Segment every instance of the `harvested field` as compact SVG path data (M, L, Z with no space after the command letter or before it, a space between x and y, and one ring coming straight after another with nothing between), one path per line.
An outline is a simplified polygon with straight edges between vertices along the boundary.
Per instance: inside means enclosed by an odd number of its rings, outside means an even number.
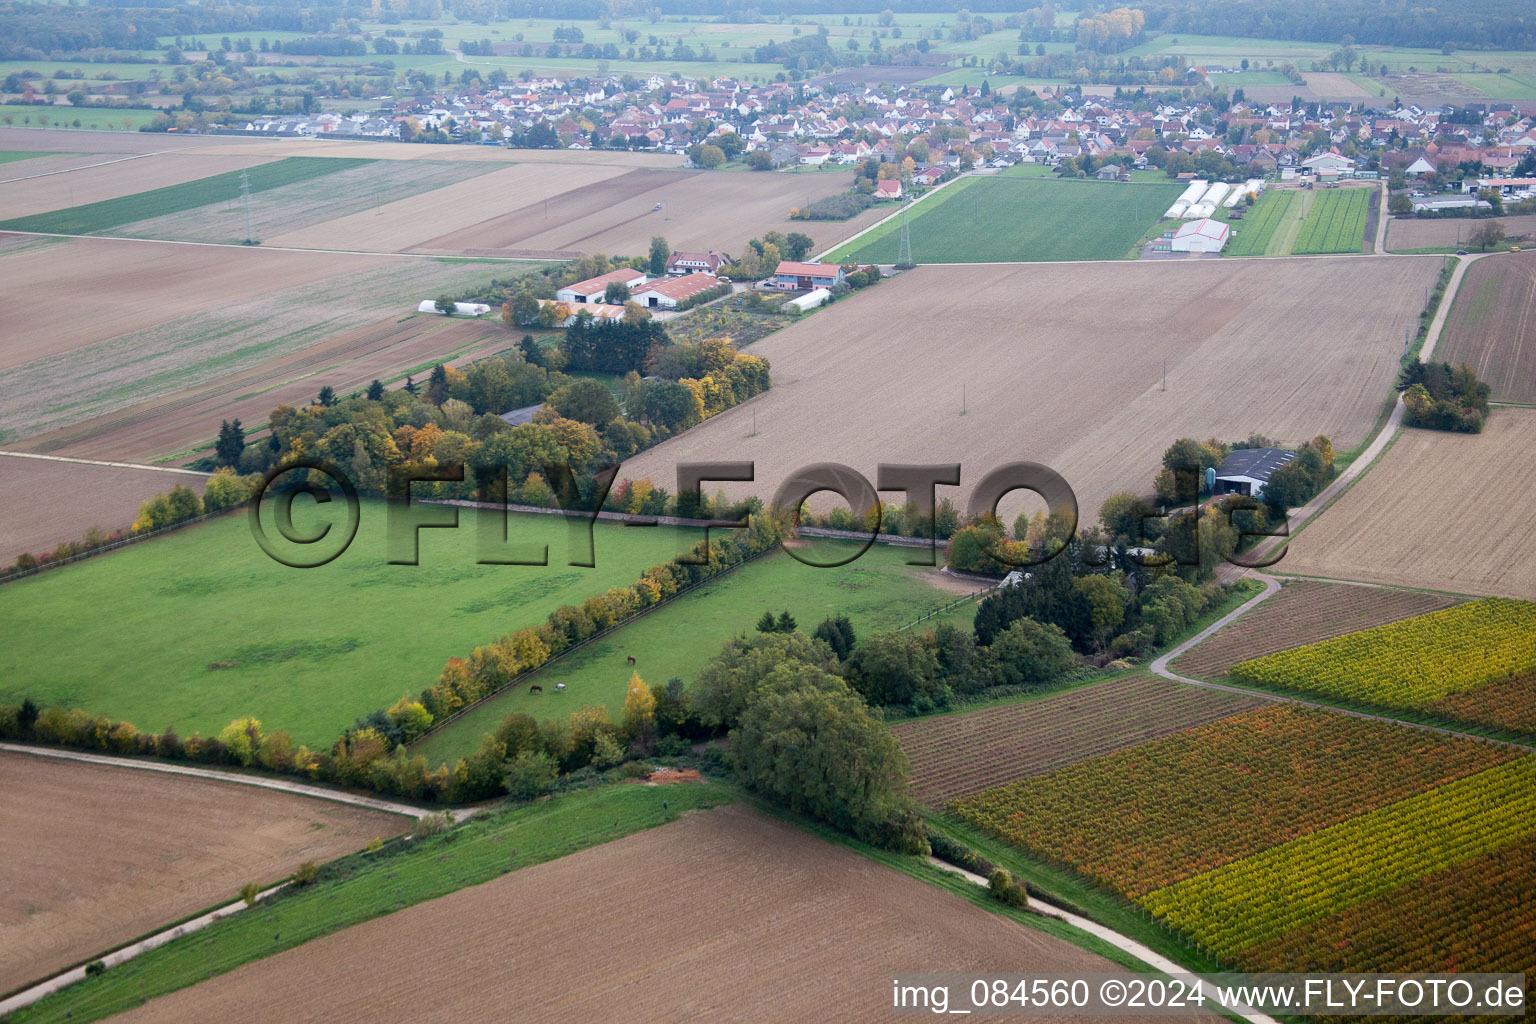
M271 410L281 403L299 407L312 402L320 387L329 383L340 395L364 389L373 378L388 381L432 361L458 366L506 349L513 341L499 322L442 318L427 313L390 318L328 335L312 347L281 354L200 383L80 420L25 440L23 448L47 453L137 461L157 460L194 451L211 443L222 420L239 418L249 433L264 425Z
M1477 224L1475 220L1455 218L1418 219L1412 218L1392 218L1389 224L1386 242L1389 250L1411 250L1425 248L1441 248L1450 249L1464 243ZM1536 238L1536 214L1498 217L1512 240Z
M52 550L62 541L81 539L93 526L105 533L130 527L141 503L181 483L201 492L202 482L198 477L157 471L74 464L0 455L0 566L11 565L20 553L41 554Z
M361 382L467 353L465 347L503 331L498 321L434 328L442 318L414 314L418 299L481 283L514 267L508 264L464 264L426 260L223 247L213 249L164 243L74 239L29 251L10 250L0 256L0 268L33 281L30 290L7 290L0 312L24 324L0 350L0 382L16 398L0 410L0 438L29 438L24 450L143 461L182 451L188 428L202 422L192 440L210 438L230 411L195 401L221 394L229 400L255 399L247 425L259 425L277 401L260 393L289 383L309 398L325 383ZM163 438L154 431L109 448L86 442L125 423L121 418L97 421L126 409L130 425L163 412L171 405L181 424ZM50 285L49 274L83 275L100 283L72 304L34 302ZM382 354L366 371L343 367L345 357ZM383 319L409 319L397 329Z
M251 151L274 157L310 156L363 157L374 159L484 162L505 164L520 163L558 164L570 166L606 166L624 169L645 168L679 168L683 161L681 155L601 150L586 152L563 150L510 150L505 148L462 145L447 146L399 145L363 141L242 138L230 137L215 139L204 137L197 141L197 152L214 155Z
M25 165L14 168L13 180L0 183L0 207L9 219L119 198L128 195L180 184L216 174L239 170L270 162L276 157L253 153L209 156L185 153L166 154L101 156L88 159L74 158L79 169L37 177L22 177L24 166L27 174L37 173Z
M379 918L152 1001L117 1018L125 1023L236 1016L254 1004L276 1020L319 1021L342 1017L421 1022L480 1020L516 1006L518 1020L708 1020L760 1018L767 1007L778 1020L888 1020L891 973L906 969L959 972L1120 973L1113 964L751 810L729 806L706 811ZM516 936L515 964L508 961L507 936Z
M78 350L185 317L201 317L239 303L342 273L376 268L384 262L363 257L265 251L258 248L229 247L216 249L174 245L156 245L78 238L39 240L0 253L0 272L7 285L0 293L0 319L8 325L0 352L0 372L62 354L74 359ZM64 279L80 284L65 303L50 297ZM0 436L14 429L15 402L8 402L6 414L0 416Z
M1042 699L894 725L891 730L912 762L911 788L918 802L936 807L999 786L1153 740L1261 705L1261 699L1176 684L1154 676L1140 674Z
M1448 591L1536 599L1536 534L1532 531L1527 502L1536 489L1536 461L1527 456L1536 446L1536 409L1498 408L1492 412L1481 435L1466 435L1405 428L1387 452L1338 501L1291 540L1288 553L1278 568L1288 573L1368 581Z
M1104 498L1120 490L1147 491L1166 445L1180 436L1242 438L1255 431L1293 443L1326 433L1341 452L1361 443L1384 411L1397 372L1405 326L1416 323L1421 296L1439 269L1438 257L1270 261L1261 276L1239 261L1135 262L1124 265L925 267L865 290L750 347L773 363L772 390L630 460L621 475L670 484L680 462L753 459L757 481L725 486L728 494L770 496L791 471L819 458L847 464L875 480L877 463L963 463L959 502L986 471L1021 458L1050 465L1073 485L1085 520L1093 521ZM1019 296L1051 296L1021 309ZM1162 358L1167 355L1167 392L1161 390Z
M1454 365L1471 364L1482 381L1490 384L1492 400L1536 405L1536 250L1481 260L1467 270L1434 357Z
M462 161L377 161L296 183L252 192L248 218L253 238L266 239L358 212L383 220L395 202L419 194L448 189L457 183L497 170L493 164ZM172 239L232 244L240 242L246 235L247 212L236 191L227 200L214 202L185 211L127 223L110 233L131 237ZM329 245L316 247L359 248L347 245Z
M1361 86L1345 74L1321 72L1307 72L1303 76L1308 90L1316 97L1335 99L1350 99L1364 97L1370 95Z
M245 882L274 883L308 860L324 861L406 830L407 818L293 795L187 777L0 752L0 858L6 865L6 885L0 889L0 928L6 955L0 959L0 992L9 991L209 906L234 901ZM89 842L80 841L88 822Z
M281 187L299 185L324 176L368 165L372 161L301 158L292 158L264 163L255 168L227 171L159 188L144 190L110 199L0 222L0 229L65 234L112 234L119 228L135 221L173 215L202 208L233 204L246 188L254 194Z
M848 189L852 175L841 172L745 175L658 169L633 171L579 189L563 190L549 201L547 215L542 195L529 196L519 207L466 228L444 232L419 243L413 251L481 255L516 255L525 252L644 254L652 235L664 235L674 249L694 250L723 249L734 254L748 239L769 230L808 233L821 249L886 215L889 210L871 209L847 221L789 221L789 209ZM553 181L569 177L572 168L551 167Z
M1177 673L1194 678L1215 679L1225 677L1229 669L1239 662L1438 610L1457 603L1452 596L1297 579L1175 661L1171 666ZM1288 561L1282 560L1280 568L1288 567Z
M622 168L597 165L586 167L522 163L497 169L488 174L390 203L377 210L369 209L282 232L267 240L268 245L304 248L333 248L372 251L403 251L444 232L471 228L501 210L538 200L541 224L543 199L572 190L586 190L597 183L625 173Z

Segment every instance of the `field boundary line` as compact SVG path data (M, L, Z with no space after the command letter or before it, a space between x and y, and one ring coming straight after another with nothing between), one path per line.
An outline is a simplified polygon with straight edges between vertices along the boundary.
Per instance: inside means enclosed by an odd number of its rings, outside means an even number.
M0 184L11 183L67 173L139 159L149 156L166 154L158 152L123 156L110 160L47 172L43 172L10 178L0 179Z
M458 255L451 253L432 254L408 252L390 252L359 250L255 245L248 246L241 243L223 243L172 239L140 238L100 234L80 234L2 229L0 235L9 235L69 239L79 238L131 243L207 247L253 251L284 252L436 260L460 260L474 262L524 263L528 262L563 263L569 260L544 257L507 257Z
M215 474L183 468L87 459L7 450L0 450L0 457L14 457L64 463L104 467L154 471L208 478Z
M1067 910L1032 891L1029 898L1031 908L1047 908L1036 910L1040 914L1060 920L1129 954L1155 970L1168 975L1190 975L1198 978L1207 998L1215 1002L1215 994L1209 982L1202 976L1157 953L1148 947L1105 926ZM960 876L981 887L989 887L989 882L979 875L930 855L926 859L932 866ZM1227 1011L1253 1024L1279 1024L1274 1018L1256 1011L1231 1009Z
M283 779L241 774L183 764L127 758L66 749L48 748L0 741L0 751L114 767L179 775L265 789L334 802L415 819L437 812L433 810ZM455 811L456 820L462 820L478 812L478 810Z

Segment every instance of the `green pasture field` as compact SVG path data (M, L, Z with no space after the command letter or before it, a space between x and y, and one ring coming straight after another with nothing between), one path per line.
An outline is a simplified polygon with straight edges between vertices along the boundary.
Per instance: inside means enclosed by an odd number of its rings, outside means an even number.
M556 796L551 800L485 816L438 836L391 844L376 854L358 853L324 866L315 884L291 890L189 936L183 937L21 1010L8 1018L14 1024L69 1020L74 1024L102 1019L140 1005L146 999L172 992L348 927L538 864L676 820L686 813L732 803L735 794L717 783L663 786L613 785Z
M250 192L255 193L310 180L373 162L362 158L290 157L240 171L231 171L172 186L94 203L0 222L2 229L69 234L87 234L106 231L120 225L181 212L240 196L242 174L248 175Z
M729 637L752 632L763 610L790 611L802 633L811 633L825 617L847 614L859 636L900 627L961 596L935 588L921 577L933 569L904 564L922 554L921 549L875 544L853 563L833 569L806 566L784 551L774 552L731 572L542 670L530 680L543 686L542 694L530 693L526 683L502 693L414 747L434 764L475 753L484 734L494 729L507 714L520 711L540 719L561 717L586 705L604 706L617 718L631 674L637 672L654 687L675 676L689 683ZM947 622L968 629L976 606L967 602L923 625ZM852 543L816 541L817 560L831 561L824 552L838 552L843 558L858 550ZM567 691L555 692L556 683L565 683Z
M1318 192L1291 250L1294 254L1346 253L1360 251L1371 202L1374 197L1373 189L1342 189Z
M1303 217L1308 193L1294 191L1268 189L1259 196L1257 201L1245 214L1241 221L1231 222L1234 234L1231 242L1225 250L1225 255L1246 257L1283 254L1270 250L1282 248L1289 253L1289 245L1284 244L1287 226L1299 223Z
M41 156L52 155L47 151L0 151L0 164L10 163Z
M80 82L94 82L118 80L146 80L158 77L169 79L175 74L173 68L158 61L154 63L61 61L55 60L0 60L0 77L16 74L23 75L40 93L43 80L52 79L57 84Z
M541 623L554 608L636 580L644 569L687 550L697 533L666 528L632 529L604 521L594 526L595 569L570 566L570 527L562 517L533 514L512 516L508 533L523 550L548 543L549 566L480 565L474 513L460 509L460 528L421 530L419 566L387 564L385 505L371 500L361 506L357 537L345 554L317 569L289 569L261 552L243 511L0 588L0 615L9 641L0 647L0 701L18 703L24 697L130 721L141 730L216 733L236 717L254 715L270 731L284 728L298 743L327 746L353 719L434 683L445 662L512 630ZM330 521L339 537L344 517L302 498L294 503L295 526L303 532ZM275 536L269 500L266 530Z
M1182 191L1180 184L1145 184L996 176L964 178L917 205L917 213L909 217L912 251L917 263L969 263L1123 259ZM893 218L874 231L837 250L830 258L871 263L894 264L898 248L899 218Z
M0 124L9 127L23 127L32 126L59 129L77 128L99 130L132 131L149 122L162 111L152 109L100 107L78 107L63 105L0 104ZM130 123L125 128L124 120Z

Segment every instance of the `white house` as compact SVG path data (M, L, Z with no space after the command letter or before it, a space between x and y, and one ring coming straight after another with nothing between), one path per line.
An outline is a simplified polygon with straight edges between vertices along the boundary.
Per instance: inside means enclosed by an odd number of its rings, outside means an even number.
M1425 158L1421 156L1417 159L1405 169L1405 175L1419 176L1436 172L1436 167Z
M1203 253L1218 253L1222 251L1230 236L1229 225L1206 217L1181 225L1170 240L1170 249L1174 252Z
M569 303L585 303L601 301L608 286L614 283L625 285L632 290L646 283L647 275L640 271L624 268L566 286L556 291L556 300Z

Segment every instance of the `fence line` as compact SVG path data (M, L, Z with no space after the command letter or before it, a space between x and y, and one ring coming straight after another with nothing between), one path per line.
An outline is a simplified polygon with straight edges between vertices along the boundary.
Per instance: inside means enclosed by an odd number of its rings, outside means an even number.
M244 507L243 503L231 508L203 514L168 525L155 530L129 535L65 557L41 562L33 568L20 570L0 577L0 585L22 579L42 572L137 543L206 521ZM75 543L61 540L60 544Z
M720 579L744 565L779 548L776 543L704 579L697 581L649 606L639 610L627 617L553 655L538 666L517 675L498 688L440 720L407 746L412 747L491 700L512 689L557 661L661 608L701 587Z
M958 598L950 602L935 607L915 620L898 628L897 632L905 631L962 605L975 601L977 597L996 589L1003 584L999 583L979 589L966 596Z

